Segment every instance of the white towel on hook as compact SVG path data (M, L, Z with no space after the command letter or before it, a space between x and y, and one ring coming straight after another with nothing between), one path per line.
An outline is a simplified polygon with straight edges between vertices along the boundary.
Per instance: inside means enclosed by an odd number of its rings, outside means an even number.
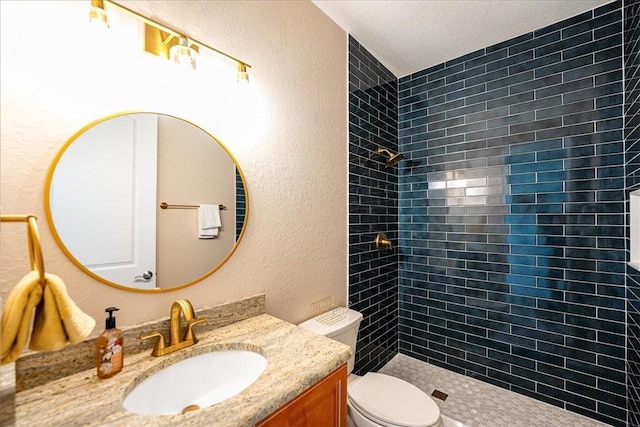
M198 209L198 235L200 239L213 239L218 235L219 229L221 226L220 209L219 204L202 204Z

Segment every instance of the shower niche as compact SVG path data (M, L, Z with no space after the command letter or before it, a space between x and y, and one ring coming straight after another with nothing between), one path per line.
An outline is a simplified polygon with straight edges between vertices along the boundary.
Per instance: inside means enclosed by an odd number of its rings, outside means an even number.
M630 193L630 258L629 265L640 272L640 189Z

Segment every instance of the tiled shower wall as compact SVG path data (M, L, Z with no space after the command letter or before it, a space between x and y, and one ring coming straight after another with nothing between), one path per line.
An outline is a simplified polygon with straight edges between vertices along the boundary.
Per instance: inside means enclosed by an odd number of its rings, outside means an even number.
M628 192L640 189L640 2L626 1L624 9L624 30L625 94L625 149L626 185ZM628 266L627 283L628 310L627 323L627 348L628 394L629 426L640 426L640 272Z
M383 157L377 154L377 147L397 151L397 79L350 36L349 42L349 300L352 308L363 313L364 319L361 325L357 344L355 372L362 373L379 369L398 352L398 257L396 249L379 252L374 245L376 234L383 231L393 243L397 245L398 211L398 173L396 168L385 168Z
M409 159L399 167L400 244L399 323L400 352L615 425L626 423L625 327L625 186L623 129L622 4L618 1L558 23L408 76L399 80L399 148Z
M235 177L235 194L236 216L235 221L236 237L237 242L241 234L246 221L247 209L246 196L244 182L240 173L236 168Z

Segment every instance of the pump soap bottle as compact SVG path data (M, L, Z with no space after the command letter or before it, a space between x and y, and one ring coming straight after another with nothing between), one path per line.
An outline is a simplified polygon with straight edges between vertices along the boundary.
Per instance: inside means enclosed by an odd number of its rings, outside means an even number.
M116 319L113 315L113 311L118 311L119 309L115 307L108 307L105 311L110 314L105 323L105 330L97 337L97 350L96 354L97 362L97 374L98 378L103 379L109 378L121 371L123 366L123 332L116 328Z

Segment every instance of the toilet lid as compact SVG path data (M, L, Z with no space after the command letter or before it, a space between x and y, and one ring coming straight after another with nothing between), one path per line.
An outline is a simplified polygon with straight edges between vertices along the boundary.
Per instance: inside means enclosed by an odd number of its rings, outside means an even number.
M348 387L348 394L352 404L369 416L386 424L408 427L426 427L436 424L440 416L440 410L436 403L425 393L411 384L398 378L376 373L367 373L356 382Z

